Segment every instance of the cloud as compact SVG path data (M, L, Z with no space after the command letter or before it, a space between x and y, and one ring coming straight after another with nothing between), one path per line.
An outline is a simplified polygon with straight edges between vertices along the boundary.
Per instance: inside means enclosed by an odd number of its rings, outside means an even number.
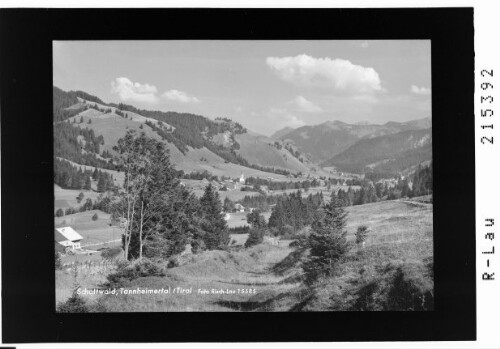
M288 82L300 87L317 88L326 89L330 91L358 93L371 93L384 90L381 86L381 81L377 72L372 68L352 64L349 60L325 58L316 58L303 54L292 57L268 57L266 60L267 65L284 81Z
M412 85L410 89L411 92L415 94L428 95L432 94L431 93L431 89L429 88L421 87L415 86L417 85Z
M298 110L304 112L309 113L313 113L322 112L323 110L318 106L308 100L302 96L297 96L296 98L289 102L296 106Z
M173 89L168 91L167 91L162 94L162 97L169 100L181 103L200 103L200 101L198 98L189 95L185 92Z
M143 84L131 81L131 80L125 77L120 77L111 82L112 92L118 95L121 100L125 102L137 102L154 104L159 102L161 100L157 95L158 91L156 86L147 84L148 83ZM173 89L163 93L161 97L168 100L183 103L198 103L201 101L197 98L189 95L185 92Z
M158 97L156 96L157 90L155 86L147 84L141 84L137 82L133 82L129 79L125 77L120 77L111 82L112 92L117 94L122 101L127 102L158 103Z
M306 123L298 118L296 115L289 113L286 109L276 108L271 108L267 115L270 118L281 128L288 126L295 128L300 127L305 125Z

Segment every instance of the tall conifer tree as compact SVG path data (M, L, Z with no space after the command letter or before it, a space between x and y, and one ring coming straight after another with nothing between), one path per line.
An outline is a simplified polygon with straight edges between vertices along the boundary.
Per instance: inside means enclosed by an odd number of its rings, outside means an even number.
M202 238L205 244L206 248L210 250L215 249L221 249L227 246L230 240L229 234L224 216L222 212L222 207L218 192L214 188L210 183L205 189L204 195L200 198L200 206L203 218L202 228L204 231Z
M348 251L348 244L346 238L347 231L345 230L347 215L342 203L338 200L334 199L324 206L322 212L322 218L313 223L312 227L312 231L308 238L308 245L310 248L310 254L309 259L305 262L303 267L309 281L315 280L322 275L329 275L334 269L335 265Z

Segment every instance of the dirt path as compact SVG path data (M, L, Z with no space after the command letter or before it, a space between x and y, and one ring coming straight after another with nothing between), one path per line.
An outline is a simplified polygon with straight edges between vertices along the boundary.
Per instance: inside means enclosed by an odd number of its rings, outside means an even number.
M296 285L282 283L284 276L279 276L273 272L273 267L287 256L292 250L286 243L279 247L275 246L259 245L252 249L245 249L238 252L210 252L200 257L201 261L195 261L171 270L174 275L179 278L178 287L190 289L192 293L188 296L182 297L171 297L172 302L168 306L168 311L249 311L265 308L268 300L275 295Z
M120 290L169 290L169 293L149 293L145 294L120 292L120 294L95 297L86 297L87 301L95 302L99 297L109 312L208 312L270 310L266 308L270 302L271 298L296 286L292 283L282 283L285 277L274 273L273 267L289 255L292 250L284 243L280 246L258 245L248 249L242 248L229 251L206 251L198 255L192 255L182 264L178 267L167 269L167 275L163 277L151 276L135 279L125 288ZM61 272L57 275L59 296L67 296L62 291L69 288L72 277ZM105 275L95 280L86 275L80 275L86 279L81 283L83 287L95 287L105 280Z
M295 287L295 285L281 283L286 277L277 275L273 271L273 267L284 259L292 250L287 246L282 246L269 253L264 253L259 258L259 263L257 263L249 269L242 269L236 278L219 279L215 281L221 288L236 292L234 295L222 294L208 302L231 311L243 311L266 310L270 299L279 293Z

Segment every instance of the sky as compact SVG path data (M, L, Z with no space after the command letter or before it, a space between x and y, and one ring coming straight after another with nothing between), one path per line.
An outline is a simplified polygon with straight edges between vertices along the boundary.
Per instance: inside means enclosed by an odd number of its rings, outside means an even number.
M390 121L402 122L431 116L431 40L358 40L324 41L266 40L260 41L185 40L177 41L53 41L54 85L64 90L81 90L97 96L106 102L130 104L142 109L196 113L210 118L226 117L241 123L250 130L267 135L285 127L295 128L306 125L316 125L328 121L338 120L350 123L365 122L380 124Z

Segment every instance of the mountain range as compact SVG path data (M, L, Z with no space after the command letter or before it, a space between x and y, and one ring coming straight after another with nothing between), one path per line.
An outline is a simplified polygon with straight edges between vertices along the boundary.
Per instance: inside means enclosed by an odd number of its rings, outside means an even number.
M368 171L398 172L432 158L431 119L427 118L405 122L388 122L382 126L366 123L349 124L341 121L328 121L319 125L305 126L295 129L287 127L268 137L248 130L243 125L226 118L210 119L196 114L142 110L130 105L106 103L97 97L81 91L64 91L54 86L54 111L55 133L66 140L56 142L56 155L65 157L76 152L86 152L84 159L94 156L95 161L112 163L116 154L112 148L129 128L144 132L150 137L164 141L177 168L186 172L207 171L219 176L238 176L242 173L262 177L269 176L281 180L288 173L315 173L321 175L329 174L321 167L334 167L339 171L361 173ZM67 126L93 130L92 139L86 139L88 132L80 132L79 136ZM84 149L85 144L96 144L96 137L103 141L101 147L87 147L83 150L75 148L75 144ZM76 158L68 158L76 162Z
M369 138L373 138L390 134L411 130L427 129L431 128L431 117L404 122L388 122L382 125L362 123L350 124L340 121L328 121L318 125L305 126L295 129L285 128L276 132L273 136L276 139L280 139L291 142L301 149L312 161L320 163L331 159L362 139Z
M374 137L363 138L342 152L321 164L324 167L333 166L341 171L357 173L361 173L369 171L381 173L399 173L412 166L432 159L432 140L431 129L419 129L415 130L410 130Z

